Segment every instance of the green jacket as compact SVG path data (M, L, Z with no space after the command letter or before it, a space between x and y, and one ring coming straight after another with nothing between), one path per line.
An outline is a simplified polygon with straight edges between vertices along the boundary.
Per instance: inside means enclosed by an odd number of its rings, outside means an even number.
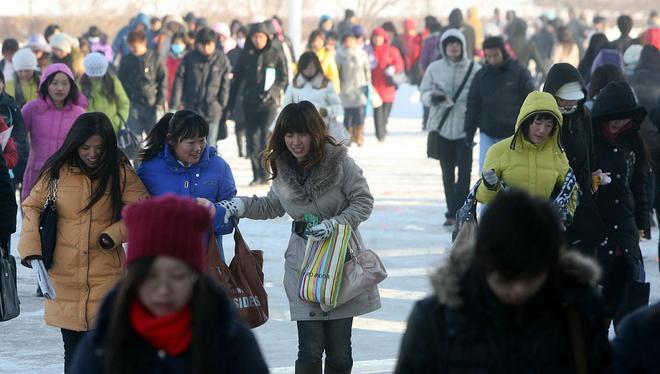
M129 101L122 85L118 78L113 76L114 86L115 93L117 97L117 101L112 101L102 93L102 80L92 79L91 82L91 91L88 97L89 105L87 108L87 112L101 112L106 114L110 119L115 130L118 131L122 122L124 122L128 119L129 111Z
M562 122L562 115L553 96L548 93L534 91L528 95L522 106L516 122L514 135L495 144L487 152L483 170L494 169L498 177L510 187L525 191L533 196L550 199L554 190L561 188L569 168L569 164L561 143L560 137ZM559 127L554 129L550 136L544 143L536 145L526 139L521 129L521 125L529 118L539 112L547 112L554 116ZM482 183L479 187L477 193L477 201L488 204L495 198L499 191L491 191ZM577 187L570 198L575 201L578 192ZM574 201L571 209L574 210Z

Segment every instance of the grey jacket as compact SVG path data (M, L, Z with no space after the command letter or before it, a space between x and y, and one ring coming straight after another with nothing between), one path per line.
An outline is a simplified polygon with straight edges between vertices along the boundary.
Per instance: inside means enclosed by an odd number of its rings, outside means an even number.
M338 223L350 225L353 231L349 246L355 251L365 248L358 229L359 224L370 217L374 200L362 171L348 155L346 147L326 144L324 158L319 165L312 169L307 181L302 186L298 181L294 170L288 163L281 159L277 161L278 173L269 192L266 197L241 197L247 208L243 217L254 219L270 219L288 214L295 220L301 220L306 213L318 215L323 219L334 218ZM291 320L331 320L351 317L368 313L380 308L380 299L377 287L373 287L359 296L329 312L323 312L318 304L304 301L299 298L299 272L305 252L306 241L295 234L291 234L288 247L285 253L285 270L283 283L289 301Z
M351 49L347 49L342 47L337 49L336 60L339 72L341 90L340 95L343 107L350 108L362 107L367 104L366 88L371 82L371 71L368 54L361 48L357 46Z
M434 106L431 99L433 91L443 91L450 101L460 85L469 68L470 61L464 51L462 60L458 62L453 62L446 58L431 63L425 73L420 86L421 100L424 105L430 107L430 111L427 126L428 131L437 131L444 111L448 109L447 101ZM473 78L482 66L475 62L469 78L459 97L456 101L442 128L439 132L442 137L451 140L457 140L465 137L465 116L467 108L467 98ZM451 29L444 32L441 38L440 44L449 37L456 37L461 41L465 51L465 38L461 32L455 29Z

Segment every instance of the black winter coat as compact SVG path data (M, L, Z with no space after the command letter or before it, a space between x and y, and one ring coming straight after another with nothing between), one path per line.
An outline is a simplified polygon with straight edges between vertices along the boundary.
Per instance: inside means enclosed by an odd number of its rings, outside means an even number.
M660 304L655 304L649 307L641 309L631 314L622 321L616 336L612 344L613 352L613 371L616 374L641 373L657 373L659 368L658 359L660 356L660 335L657 334L660 329Z
M164 106L168 85L167 71L158 54L153 51L148 51L145 55L139 57L132 54L132 53L122 57L119 69L118 76L132 105L141 106L141 107Z
M268 370L254 336L246 326L238 320L231 302L223 292L218 291L212 296L220 300L221 310L208 313L219 320L214 324L217 330L208 332L217 336L216 343L219 349L214 356L215 368L206 368L206 373L241 374L246 373L267 374ZM104 373L106 356L104 339L110 324L113 303L117 290L115 289L108 294L99 311L96 328L88 333L78 346L73 365L72 373ZM135 365L134 372L150 374L191 373L191 359L189 351L179 356L173 357L156 351L149 343L137 336L131 349L135 351L139 361ZM206 277L204 281L213 282Z
M463 274L453 261L434 276L433 283L436 294L416 303L408 321L407 329L402 340L400 353L395 372L399 374L470 373L575 373L575 363L566 305L576 311L579 317L589 373L603 373L611 363L606 329L602 319L607 317L599 294L594 286L597 272L595 263L576 252L570 252L563 255L558 270L547 280L545 285L536 296L521 307L508 306L501 303L488 287L484 276L473 262Z
M508 59L500 68L487 65L476 73L469 90L468 96L465 126L467 138L472 139L478 127L484 133L492 138L503 139L513 135L517 117L523 102L529 93L534 90L533 82L529 72L512 59Z
M207 57L196 49L186 54L176 72L176 76L173 83L170 108L180 108L195 111L208 120L219 120L228 101L231 76L231 66L228 59L221 50L216 50L212 55Z
M243 96L243 107L246 112L264 112L276 110L280 103L280 98L288 82L288 71L283 52L272 46L270 41L263 49L257 50L252 43L248 35L245 47L234 70L234 76L232 81L229 108L233 107L241 85L244 81ZM267 73L271 68L275 75L275 81L268 90L264 90ZM262 32L267 33L264 29Z
M4 244L8 242L10 235L16 231L16 225L17 205L14 191L15 191L10 179L7 166L3 157L0 156L0 243Z
M11 136L17 146L18 160L17 164L12 170L14 177L14 184L22 182L29 154L29 145L27 135L27 133L21 111L18 105L11 96L10 96L5 92L0 93L0 115L5 117L8 126L14 126Z
M648 112L660 106L660 52L649 45L643 48L641 56L632 76L630 77L629 82L635 91L640 105L644 106Z

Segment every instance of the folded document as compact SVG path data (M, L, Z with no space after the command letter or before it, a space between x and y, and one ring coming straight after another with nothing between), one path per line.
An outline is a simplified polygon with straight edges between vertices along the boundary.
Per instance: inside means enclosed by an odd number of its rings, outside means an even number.
M35 272L38 284L45 298L51 300L55 300L56 294L45 267L43 261L39 259L35 259L30 261L32 268Z

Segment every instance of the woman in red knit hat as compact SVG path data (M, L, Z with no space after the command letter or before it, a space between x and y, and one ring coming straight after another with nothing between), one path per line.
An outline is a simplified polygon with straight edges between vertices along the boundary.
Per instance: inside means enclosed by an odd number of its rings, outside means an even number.
M94 332L86 337L77 354L73 368L73 373L134 373L157 372L180 373L269 373L253 333L239 321L230 300L219 286L203 274L205 267L205 238L211 224L209 210L188 199L167 195L128 206L123 212L128 231L127 275L106 298L99 313L98 323Z

